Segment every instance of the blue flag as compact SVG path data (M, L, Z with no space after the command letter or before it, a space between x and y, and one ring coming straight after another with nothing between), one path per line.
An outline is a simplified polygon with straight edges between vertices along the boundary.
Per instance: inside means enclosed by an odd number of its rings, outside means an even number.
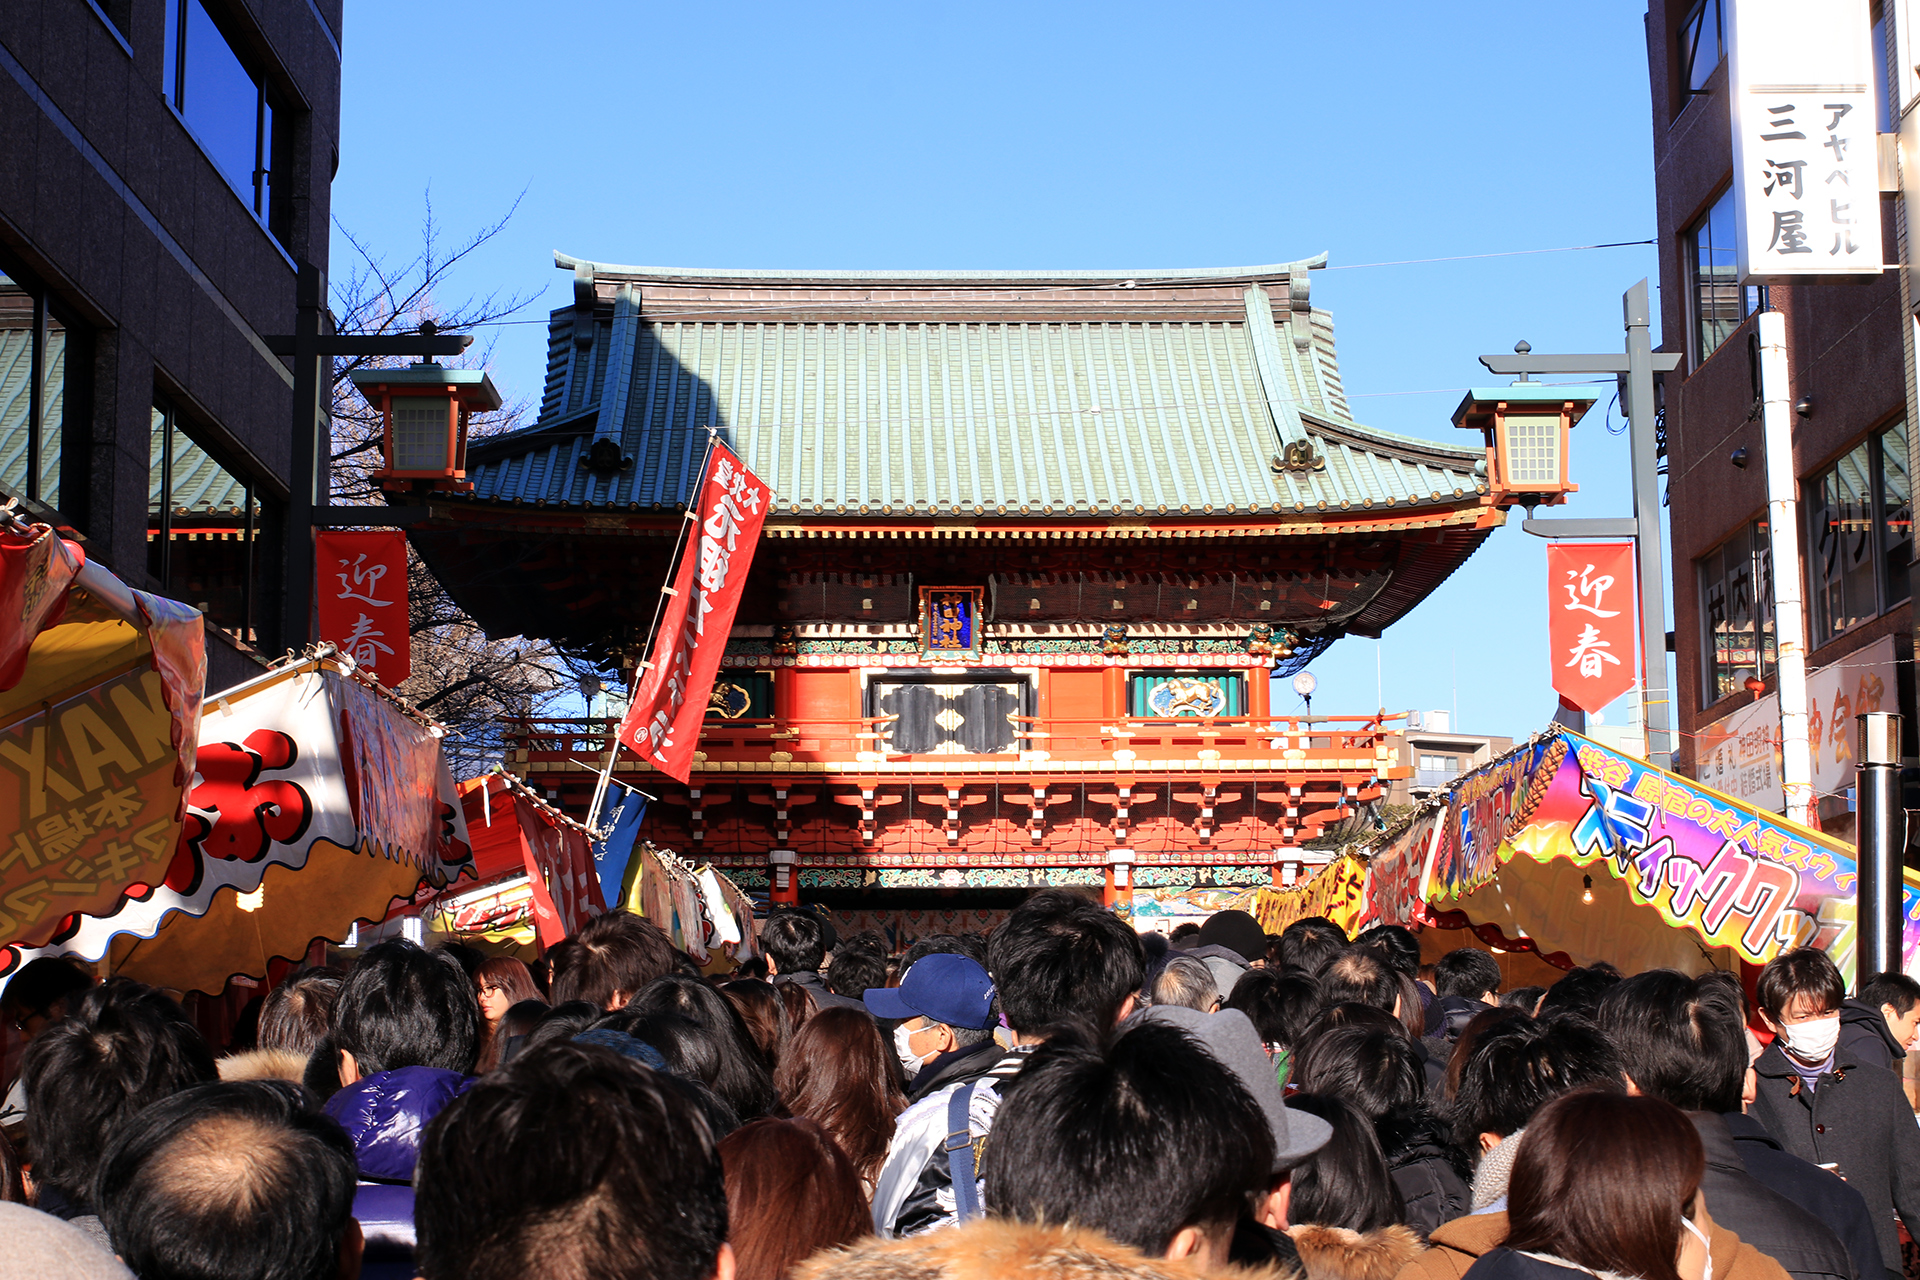
M616 814L612 829L604 842L597 842L594 852L605 904L611 909L621 905L624 877L648 803L647 798L637 791L628 791Z

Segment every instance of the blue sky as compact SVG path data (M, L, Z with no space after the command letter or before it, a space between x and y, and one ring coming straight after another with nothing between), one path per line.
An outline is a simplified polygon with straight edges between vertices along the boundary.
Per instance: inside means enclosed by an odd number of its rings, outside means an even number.
M1639 3L1293 4L770 5L480 3L347 6L341 163L332 192L337 223L397 260L416 252L427 194L451 239L495 220L525 191L509 227L448 283L450 299L495 291L539 294L522 323L490 331L492 375L508 396L537 396L544 365L544 313L570 296L553 249L613 263L768 268L1126 268L1248 265L1330 253L1333 268L1314 277L1313 301L1333 312L1345 380L1359 421L1410 435L1467 441L1448 421L1464 387L1491 381L1474 358L1526 338L1537 352L1620 350L1620 293L1657 269L1651 247L1514 255L1514 251L1648 239L1654 223L1644 9ZM1457 706L1461 730L1522 736L1550 717L1543 541L1520 533L1517 520L1380 642L1346 639L1315 663L1317 714ZM1583 490L1559 515L1629 515L1626 437L1606 433L1602 403L1574 434L1574 477ZM335 234L334 275L350 270L352 249ZM1358 265L1493 254L1413 265Z

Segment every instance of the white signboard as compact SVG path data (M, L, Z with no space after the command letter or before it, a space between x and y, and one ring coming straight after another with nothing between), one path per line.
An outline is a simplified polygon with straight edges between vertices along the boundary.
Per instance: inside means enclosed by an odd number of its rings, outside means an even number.
M1762 284L1847 276L1878 276L1882 269L1876 102L1868 0L1728 0L1726 15L1739 276L1744 284Z
M1855 765L1853 750L1856 714L1897 708L1896 672L1892 637L1887 637L1815 671L1808 679L1809 731L1815 797L1839 795L1854 785ZM1697 738L1696 779L1715 790L1774 812L1785 812L1779 761L1780 717L1777 695L1769 695L1703 728Z

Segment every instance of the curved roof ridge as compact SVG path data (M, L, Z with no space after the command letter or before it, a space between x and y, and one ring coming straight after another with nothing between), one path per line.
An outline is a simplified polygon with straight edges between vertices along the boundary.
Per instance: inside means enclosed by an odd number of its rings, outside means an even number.
M1030 284L1050 281L1120 284L1133 279L1164 284L1185 282L1214 283L1257 280L1288 276L1326 267L1329 255L1325 251L1306 259L1268 265L1185 269L1089 270L865 270L686 268L610 264L554 251L556 268L577 271L583 268L597 278L626 278L664 281L755 281L765 283L784 281L814 285L833 282L870 283L891 281L944 282L981 285L1001 282Z

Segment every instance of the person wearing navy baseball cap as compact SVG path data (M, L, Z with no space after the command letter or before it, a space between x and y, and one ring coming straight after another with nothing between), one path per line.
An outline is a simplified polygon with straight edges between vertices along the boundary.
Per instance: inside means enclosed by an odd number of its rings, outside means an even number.
M894 1032L894 1049L912 1082L908 1094L909 1103L947 1085L982 1075L998 1061L999 1049L991 1034L997 1023L992 980L982 966L964 955L936 953L924 956L909 969L898 988L872 988L864 992L863 1001L874 1017L899 1023Z

